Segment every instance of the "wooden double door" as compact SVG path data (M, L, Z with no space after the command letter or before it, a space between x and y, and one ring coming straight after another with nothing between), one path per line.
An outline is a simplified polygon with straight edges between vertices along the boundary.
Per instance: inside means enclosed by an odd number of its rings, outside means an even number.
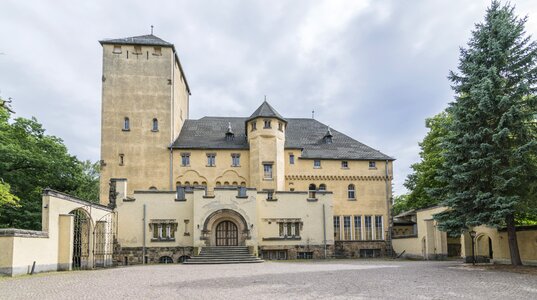
M238 246L238 230L237 225L230 221L222 221L217 225L216 230L216 246Z

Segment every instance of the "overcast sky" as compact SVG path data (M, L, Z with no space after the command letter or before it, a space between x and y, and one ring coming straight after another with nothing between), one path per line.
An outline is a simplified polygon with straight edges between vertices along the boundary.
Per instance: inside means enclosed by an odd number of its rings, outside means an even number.
M450 0L434 1L274 1L79 1L5 1L0 2L0 96L13 98L16 116L25 117L35 116L51 134L62 138L71 152L81 159L98 160L100 155L100 118L102 51L98 40L150 34L150 25L155 25L155 35L175 45L191 88L190 117L196 119L205 116L248 116L260 105L264 96L285 117L311 117L312 108L318 120L384 153L395 157L395 194L405 193L403 183L412 163L419 161L419 142L427 132L423 120L443 110L454 97L446 77L450 69L457 69L459 46L465 45L476 22L481 22L489 1ZM528 15L527 32L534 35L537 31L537 1L512 1L519 15Z

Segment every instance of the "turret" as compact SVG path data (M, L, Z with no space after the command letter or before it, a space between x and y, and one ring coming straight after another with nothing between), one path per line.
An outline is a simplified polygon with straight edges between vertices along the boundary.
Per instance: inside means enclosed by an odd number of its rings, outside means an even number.
M285 159L284 155L285 133L287 122L268 102L264 101L261 105L246 121L245 128L250 150L250 161L251 183L260 190L271 190L273 191L284 190L284 163Z

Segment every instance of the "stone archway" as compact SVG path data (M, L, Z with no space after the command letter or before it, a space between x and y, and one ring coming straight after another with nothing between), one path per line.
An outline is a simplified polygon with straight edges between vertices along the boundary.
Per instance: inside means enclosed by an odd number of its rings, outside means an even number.
M239 213L230 209L221 209L210 214L205 220L202 231L203 235L202 237L206 242L206 246L243 246L246 244L246 240L250 239L250 232L249 227L244 217Z

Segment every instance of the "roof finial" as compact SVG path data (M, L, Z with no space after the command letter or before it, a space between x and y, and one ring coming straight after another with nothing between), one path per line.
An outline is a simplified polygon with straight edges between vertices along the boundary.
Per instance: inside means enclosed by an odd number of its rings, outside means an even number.
M151 26L151 35L153 35L153 30L154 26L152 24Z
M267 98L266 94L265 96L264 94L264 100L266 103Z
M315 112L316 111L312 110L312 119L314 119L314 116Z

